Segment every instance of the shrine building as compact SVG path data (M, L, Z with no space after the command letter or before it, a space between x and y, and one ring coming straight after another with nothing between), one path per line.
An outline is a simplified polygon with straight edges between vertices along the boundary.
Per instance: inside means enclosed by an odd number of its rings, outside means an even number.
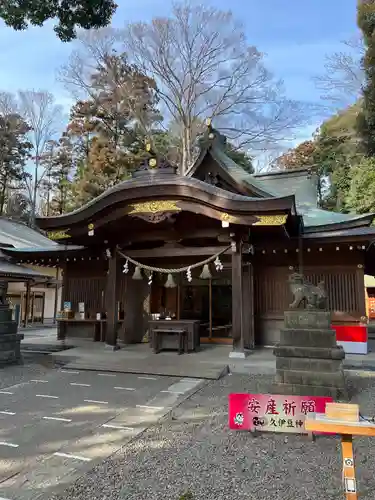
M232 344L234 352L277 344L284 313L292 300L287 276L299 271L313 284L324 282L334 325L359 325L365 321L366 312L364 274L374 275L375 249L375 228L371 226L374 216L336 213L317 208L317 177L307 169L249 174L225 154L225 138L209 125L206 142L195 163L185 176L178 175L174 167L150 152L142 167L134 172L132 178L115 186L77 210L63 215L37 218L37 225L57 244L41 248L3 248L2 252L21 264L61 268L63 275L63 288L59 330L60 336L92 338L112 346L142 342L156 321L167 320L189 330L193 323L193 344L206 342Z

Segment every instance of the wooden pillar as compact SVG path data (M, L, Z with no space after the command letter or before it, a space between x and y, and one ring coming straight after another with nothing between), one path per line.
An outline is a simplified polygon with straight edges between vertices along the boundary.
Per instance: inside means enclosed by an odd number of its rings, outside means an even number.
M59 280L59 269L57 266L56 273L56 282L54 300L54 307L53 320L53 324L57 323L56 322L57 310L58 306L58 302Z
M359 264L357 265L356 276L356 288L355 292L358 298L359 310L361 318L367 314L366 301L366 292L364 284L364 266L363 264Z
M212 301L212 278L210 278L209 281L209 338L211 341L212 337L213 320Z
M64 302L69 300L69 296L70 292L69 287L68 272L68 263L63 261L60 265L61 273L62 285L60 301L60 311L63 311L64 307ZM66 335L69 324L63 321L59 321L57 331L57 339L65 342Z
M239 238L233 245L232 252L232 327L233 347L233 351L240 353L244 353L243 322L243 281L242 258L242 242Z
M25 328L28 324L29 315L30 303L31 283L32 282L28 281L27 280L26 285L25 304L24 318L23 325Z
M254 275L252 263L248 263L243 266L243 327L244 347L247 349L254 349L255 345L254 316Z
M116 295L117 285L117 264L118 260L116 251L112 249L112 254L108 261L108 269L105 298L105 308L107 317L106 326L106 343L113 348L117 346L117 308L117 299Z

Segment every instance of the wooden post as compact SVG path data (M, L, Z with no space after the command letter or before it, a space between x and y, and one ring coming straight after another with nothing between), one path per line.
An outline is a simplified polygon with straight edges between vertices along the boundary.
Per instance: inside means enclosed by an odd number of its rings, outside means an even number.
M117 301L116 293L117 287L117 254L115 250L112 250L112 254L108 261L108 269L105 299L105 307L107 316L106 325L106 343L113 348L117 347L117 313L116 309Z
M235 247L232 251L232 325L233 347L233 351L236 351L240 353L244 353L243 322L243 279L242 272L243 274L242 265L242 240L238 239L235 243Z
M177 290L176 307L176 319L179 320L180 320L181 298L181 287L180 282L177 286Z
M45 317L44 319L45 304L45 300L46 292L42 292L42 300L41 317L41 323L44 324L44 321Z
M57 311L58 303L58 297L59 283L58 285L59 277L59 269L57 266L56 273L56 284L55 288L54 305L53 324L57 323L56 322Z
M213 325L212 320L213 320L212 313L212 278L210 278L209 281L209 338L211 341L212 337L212 329Z
M352 435L347 435L343 434L341 438L341 442L343 463L343 472L344 488L346 496L346 500L357 500L358 498L356 490L355 468L354 461L353 448ZM350 488L354 490L354 492L350 492Z
M30 295L31 313L31 324L35 323L34 322L34 316L35 298L35 291L33 292L31 292Z
M305 420L305 430L312 432L320 432L340 434L341 436L343 481L344 491L346 500L358 500L357 487L355 473L355 468L352 439L353 435L362 436L370 436L375 437L375 425L369 420L360 420L359 406L355 404L333 403L326 403L326 410L324 415L315 414Z
M253 349L255 346L254 321L254 278L253 267L251 263L243 264L243 286L242 284L243 292L243 330L244 344L245 348L249 349Z
M30 303L30 296L31 284L29 280L28 282L27 280L26 285L25 305L25 306L23 326L26 327L28 324L29 311Z

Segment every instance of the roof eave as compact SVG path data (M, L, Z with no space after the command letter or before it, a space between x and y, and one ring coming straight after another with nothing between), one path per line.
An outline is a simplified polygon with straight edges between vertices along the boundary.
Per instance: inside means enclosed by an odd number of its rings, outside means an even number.
M336 223L322 225L312 226L305 226L304 232L305 234L316 233L329 232L338 230L351 229L362 227L369 227L372 223L374 219L375 214L366 214L349 220Z

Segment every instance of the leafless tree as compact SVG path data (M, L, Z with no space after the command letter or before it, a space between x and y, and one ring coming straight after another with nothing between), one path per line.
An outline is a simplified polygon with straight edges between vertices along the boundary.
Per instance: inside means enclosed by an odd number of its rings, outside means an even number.
M18 107L16 99L13 93L2 91L0 93L0 115L5 116L13 114L16 114L18 111Z
M76 100L91 98L92 90L92 84L91 80L92 76L104 62L107 56L115 51L119 46L119 42L120 36L119 31L111 27L95 30L84 30L78 32L77 38L74 43L74 48L68 62L58 69L57 79L63 83Z
M364 80L364 73L362 65L362 61L365 51L361 34L357 33L353 38L343 42L343 50L326 55L325 69L324 74L319 76L314 77L315 84L322 93L322 98L337 109L345 107L360 98L362 87Z
M192 161L195 123L208 118L215 118L214 123L231 140L241 147L259 151L270 150L278 141L292 138L295 127L305 123L312 117L307 105L284 98L283 82L276 80L263 64L264 55L248 43L241 24L235 20L231 12L224 12L209 6L193 6L187 2L174 4L171 18L155 18L149 23L128 24L124 30L124 46L131 60L157 82L159 96L164 105L168 120L181 124L182 136L182 173L186 172Z
M26 183L29 196L31 201L30 220L30 224L33 225L35 220L38 194L38 190L47 172L47 168L41 164L41 160L42 156L46 149L48 142L54 137L57 132L62 120L62 111L61 107L55 104L55 100L53 95L47 91L39 90L40 91L30 90L26 91L19 91L19 109L22 116L31 128L29 139L33 147L34 173L31 179Z

